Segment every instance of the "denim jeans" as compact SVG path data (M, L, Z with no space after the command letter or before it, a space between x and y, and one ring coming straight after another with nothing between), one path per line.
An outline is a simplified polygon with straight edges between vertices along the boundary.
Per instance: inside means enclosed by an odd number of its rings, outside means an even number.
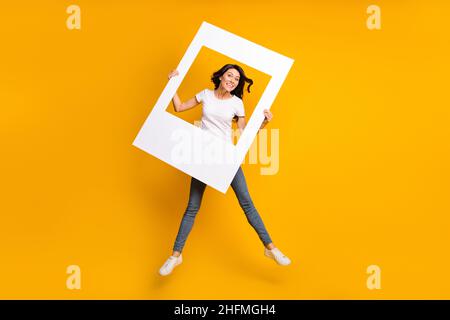
M241 166L238 170L232 181L231 185L236 195L240 205L244 212L250 225L254 228L263 244L266 245L272 242L260 216L253 203L249 193L244 175ZM173 248L173 250L181 252L185 244L187 238L192 228L197 213L200 207L206 184L192 177L191 181L188 205L184 213L179 229Z

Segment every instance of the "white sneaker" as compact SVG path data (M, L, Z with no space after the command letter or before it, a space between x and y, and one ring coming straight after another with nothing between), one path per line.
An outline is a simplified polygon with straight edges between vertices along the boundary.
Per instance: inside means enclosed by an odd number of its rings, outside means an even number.
M182 255L181 253L178 257L170 256L166 261L162 267L160 268L159 273L160 275L165 276L171 273L175 267L182 263Z
M285 266L290 264L291 262L291 260L281 252L278 248L274 248L270 250L266 248L265 247L264 255L268 257L275 260L279 265L283 265Z

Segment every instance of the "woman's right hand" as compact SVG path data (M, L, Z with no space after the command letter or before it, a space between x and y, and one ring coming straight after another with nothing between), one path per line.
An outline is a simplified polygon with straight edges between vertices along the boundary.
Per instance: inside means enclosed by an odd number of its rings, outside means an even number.
M172 77L179 75L179 74L178 70L174 69L176 70L172 70L168 75L168 77L169 81Z

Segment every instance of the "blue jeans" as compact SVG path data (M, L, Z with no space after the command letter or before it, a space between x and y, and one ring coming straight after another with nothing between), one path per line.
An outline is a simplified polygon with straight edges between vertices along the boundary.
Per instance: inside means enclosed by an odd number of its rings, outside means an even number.
M262 220L253 203L249 193L244 175L241 167L240 166L237 172L231 183L231 185L236 195L240 205L244 212L250 225L254 228L263 244L266 245L272 242L272 241L264 225ZM185 244L187 238L192 228L197 213L200 207L206 184L192 177L191 181L188 205L183 216L175 242L172 250L181 252Z

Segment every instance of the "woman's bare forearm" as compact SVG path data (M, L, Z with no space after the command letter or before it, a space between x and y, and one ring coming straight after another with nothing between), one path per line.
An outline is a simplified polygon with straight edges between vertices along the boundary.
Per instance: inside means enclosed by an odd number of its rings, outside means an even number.
M264 128L266 126L267 122L268 121L264 120L259 129L260 130Z
M175 112L179 112L183 110L182 109L183 104L180 99L176 91L172 99L173 104ZM177 69L173 70L168 74L168 78L169 80L173 77L178 75L180 73L176 70Z
M182 103L176 91L175 95L174 95L172 100L174 108L175 111L178 112L182 111Z
M176 112L180 112L188 110L194 107L199 104L199 103L194 96L190 99L184 102L183 103L176 92L172 100L174 107L174 108Z

